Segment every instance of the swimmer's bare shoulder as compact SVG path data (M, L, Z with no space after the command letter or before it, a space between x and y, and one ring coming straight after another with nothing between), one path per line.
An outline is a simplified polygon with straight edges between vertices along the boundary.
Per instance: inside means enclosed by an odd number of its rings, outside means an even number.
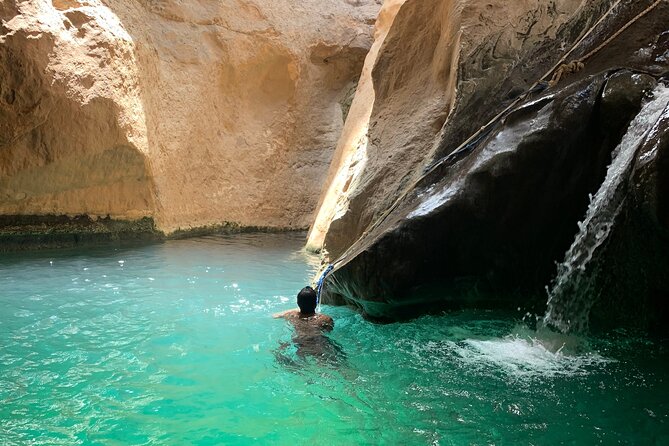
M273 315L274 318L282 318L290 320L301 320L318 327L325 331L329 331L333 330L334 326L334 322L332 318L324 314L317 314L309 316L303 316L299 309L293 309L278 313Z
M273 314L273 318L283 318L288 319L299 318L300 313L299 309L290 309L292 310L288 310L281 312Z
M334 327L334 323L333 319L329 316L324 314L319 314L316 316L318 324L320 328L326 331L332 331Z

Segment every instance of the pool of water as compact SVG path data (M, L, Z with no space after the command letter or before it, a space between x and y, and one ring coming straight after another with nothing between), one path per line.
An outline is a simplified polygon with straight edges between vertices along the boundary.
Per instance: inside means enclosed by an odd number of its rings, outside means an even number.
M622 332L596 337L568 337L532 331L523 323L523 313L472 311L425 317L406 323L379 325L370 323L348 308L323 307L335 320L335 328L323 342L325 358L301 354L291 341L292 331L287 321L270 317L273 313L293 307L295 293L310 280L319 262L300 251L303 234L278 234L199 238L126 249L102 249L10 255L0 259L0 445L88 445L383 444L451 445L486 444L669 444L669 353L664 345Z

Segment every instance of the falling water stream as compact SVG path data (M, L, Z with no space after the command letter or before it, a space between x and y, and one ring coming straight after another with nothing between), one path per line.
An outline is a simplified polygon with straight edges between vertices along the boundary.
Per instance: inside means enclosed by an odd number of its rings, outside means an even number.
M614 150L612 161L608 168L605 179L596 193L591 199L585 218L579 225L579 231L566 254L565 259L558 267L557 276L549 294L545 323L562 331L582 331L587 328L589 312L598 294L593 285L593 272L590 268L593 257L606 241L625 200L627 183L632 169L635 156L639 148L652 132L660 117L669 113L669 88L660 85L630 124L618 147Z

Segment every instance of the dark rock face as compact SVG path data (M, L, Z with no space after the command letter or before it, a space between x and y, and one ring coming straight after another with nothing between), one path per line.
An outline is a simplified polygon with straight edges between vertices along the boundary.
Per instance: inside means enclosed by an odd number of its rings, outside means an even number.
M617 220L603 252L591 264L593 287L599 291L591 312L590 322L592 327L607 328L623 325L636 326L662 336L667 336L669 332L666 322L669 316L669 108L668 106L646 141L636 154L623 209Z
M554 95L544 95L512 113L468 156L427 177L396 211L392 221L387 221L378 239L336 271L329 290L357 303L372 317L397 318L423 310L427 299L438 307L468 304L491 304L503 295L519 291L537 293L548 281L554 269L554 262L565 252L576 229L575 223L587 208L587 197L601 180L614 145L600 136L621 129L608 129L600 116L599 100L605 81L602 75L570 87Z
M366 241L348 254L327 282L325 302L354 304L372 319L401 319L434 310L467 306L532 306L540 312L546 302L545 288L555 274L555 263L561 260L578 230L576 223L584 216L589 197L603 180L612 152L657 82L653 77L624 70L592 77L555 92L548 92L510 113L470 153L454 158L426 176L386 219L369 233ZM628 322L667 312L665 276L669 270L667 236L667 136L666 127L658 127L654 142L649 141L640 152L625 222L615 234L601 261L610 272L598 286L608 297L593 308L593 319L611 322L611 305L623 310ZM642 293L643 313L631 310L639 305L626 296ZM643 269L649 277L640 286L638 273ZM657 326L650 317L649 327Z
M669 70L667 23L669 5L661 4L597 51L580 72L563 77L558 86L530 96L465 148L459 144L526 89L517 79L534 79L551 44L528 55L504 83L479 92L457 106L440 133L440 142L425 166L435 166L402 194L392 198L393 204L355 241L350 243L326 281L324 302L355 305L371 318L397 320L444 308L518 306L543 312L547 297L545 289L556 276L556 263L562 261L588 208L589 198L602 183L613 152L649 93ZM667 242L669 223L669 168L666 126L657 125L652 151L648 141L637 155L624 209L596 260L598 295L592 309L592 326L603 327L625 324L668 332L660 323L669 316L669 248ZM650 2L623 2L572 55L575 60L594 49L648 6ZM571 23L562 33L584 28L582 23ZM357 213L354 200L348 213Z
M429 89L425 82L409 89L395 90L392 85L398 70L408 64L401 59L414 58L413 46L420 47L422 34L416 31L434 19L434 3L454 4L446 0L431 2L407 2L400 12L381 51L373 73L376 96L369 129L368 159L360 181L350 194L348 210L332 222L325 239L325 247L334 260L358 240L420 174L424 168L442 159L539 80L573 48L565 62L579 59L589 53L651 5L654 0L594 0L582 3L568 21L545 32L539 40L530 36L547 23L556 20L562 9L559 2L537 2L537 10L528 13L525 21L501 27L476 47L464 49L458 61L457 96L451 110L450 102L438 111L431 108L441 92L436 90L430 98L424 98L424 92ZM667 68L660 60L667 47L666 40L658 39L667 28L669 21L669 4L662 2L587 60L582 71L563 76L561 86L600 73L623 67L660 76ZM414 69L403 74L403 78L420 79L429 65L426 61L413 61ZM443 58L443 48L435 52L435 59ZM414 14L422 14L418 25L414 25ZM411 98L398 107L397 102L403 98ZM402 21L411 21L410 25L397 27ZM424 37L423 46L431 45L429 39ZM576 45L588 31L588 38ZM536 20L548 20L543 25Z

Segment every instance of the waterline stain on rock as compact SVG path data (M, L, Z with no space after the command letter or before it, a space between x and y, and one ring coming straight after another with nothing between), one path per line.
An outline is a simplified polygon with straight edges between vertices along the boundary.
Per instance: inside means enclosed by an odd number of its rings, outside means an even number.
M84 245L101 245L160 241L165 238L164 234L156 229L153 219L143 218L135 221L127 220L117 220L109 218L94 218L84 215L75 216L57 215L1 215L0 220L0 252L4 252L37 249L66 248Z

